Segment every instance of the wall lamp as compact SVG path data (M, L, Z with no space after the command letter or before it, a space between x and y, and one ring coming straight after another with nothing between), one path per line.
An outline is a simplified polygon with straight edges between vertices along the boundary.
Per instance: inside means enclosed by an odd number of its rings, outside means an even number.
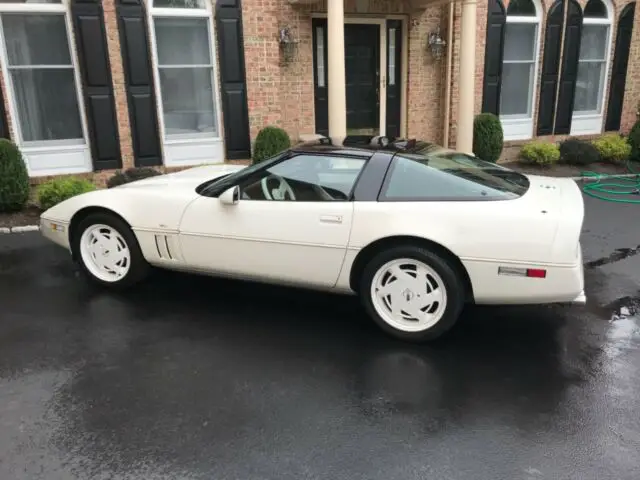
M428 45L432 55L437 61L443 56L445 50L446 42L440 35L440 30L438 27L437 30L429 34L428 39Z

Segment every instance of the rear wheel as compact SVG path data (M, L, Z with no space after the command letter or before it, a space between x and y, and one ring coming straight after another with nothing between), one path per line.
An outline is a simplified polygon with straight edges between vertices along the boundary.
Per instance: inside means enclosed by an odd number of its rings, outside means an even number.
M447 260L431 251L420 247L407 245L395 247L377 254L365 267L361 280L359 293L367 312L384 331L400 339L419 342L435 339L449 330L456 322L464 305L464 285L456 271Z
M140 281L147 275L149 267L141 252L137 239L127 224L117 217L106 213L97 213L88 216L80 222L72 240L72 247L76 258L85 274L92 280L102 285L117 288L130 286Z

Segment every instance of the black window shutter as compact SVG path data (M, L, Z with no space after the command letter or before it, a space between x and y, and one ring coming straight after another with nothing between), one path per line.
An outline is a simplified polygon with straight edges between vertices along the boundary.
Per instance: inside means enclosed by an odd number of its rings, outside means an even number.
M555 122L554 133L561 135L570 133L571 123L574 104L575 90L578 70L583 16L581 7L576 0L569 0L567 11L562 63L562 70L558 98L558 103Z
M4 101L4 93L0 87L0 138L10 139L10 131Z
M312 34L313 38L314 92L315 124L315 129L317 134L328 136L328 70L327 51L328 47L327 40L327 21L324 19L312 19L312 26L313 30ZM318 60L317 56L318 48L318 30L322 30L322 34L324 57L324 79L323 86L319 85L317 67L318 69Z
M220 69L222 109L224 119L225 143L227 159L249 159L251 155L251 146L249 122L244 50L243 39L242 8L240 0L216 0L216 23L219 49L218 58Z
M549 135L553 133L555 112L556 93L559 74L561 41L564 18L564 7L563 0L557 0L548 11L544 42L544 49L538 112L537 131L537 135Z
M393 79L389 77L389 72L387 72L386 98L386 136L400 137L401 117L401 89L402 79L401 75L402 71L402 20L387 20L387 65L388 65L391 52L389 50L391 35L394 34L395 46L395 70Z
M605 127L605 131L617 131L620 129L628 63L633 27L635 8L635 2L625 5L621 13L618 25L610 84L609 95Z
M73 0L71 7L74 30L74 35L82 81L85 107L89 137L93 161L94 170L116 169L122 166L115 102L107 44L105 24L101 0Z
M126 87L129 117L135 166L153 166L162 165L162 156L160 142L154 85L147 31L147 24L144 3L140 0L117 0L116 8L117 12L121 51Z
M491 113L499 115L501 84L506 16L505 9L500 0L489 0L486 36L483 92L482 107L482 112Z

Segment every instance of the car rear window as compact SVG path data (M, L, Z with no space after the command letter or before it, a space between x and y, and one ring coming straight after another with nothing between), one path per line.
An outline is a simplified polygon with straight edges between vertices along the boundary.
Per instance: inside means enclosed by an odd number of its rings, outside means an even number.
M505 200L519 198L529 189L529 181L526 176L502 166L483 161L473 156L429 144L425 148L417 152L396 154L382 190L380 200L401 200L408 201Z

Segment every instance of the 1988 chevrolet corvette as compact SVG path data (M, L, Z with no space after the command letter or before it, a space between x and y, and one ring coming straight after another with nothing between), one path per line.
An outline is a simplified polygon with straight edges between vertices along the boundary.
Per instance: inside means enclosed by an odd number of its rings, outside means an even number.
M297 146L254 166L217 165L198 167L72 197L41 214L41 234L69 250L86 274L98 283L112 287L128 287L143 279L152 265L156 267L357 294L371 317L388 333L405 340L422 341L437 338L454 325L465 303L491 304L585 303L582 255L579 239L584 215L583 197L577 185L569 179L529 176L426 142L375 137L349 137L338 145L326 138Z

